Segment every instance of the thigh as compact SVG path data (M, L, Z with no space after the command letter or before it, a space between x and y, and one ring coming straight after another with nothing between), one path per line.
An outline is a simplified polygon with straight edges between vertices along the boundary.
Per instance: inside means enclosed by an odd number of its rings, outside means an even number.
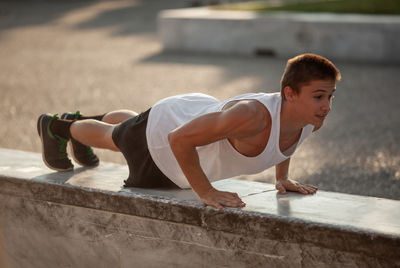
M165 176L159 169L154 162L147 147L146 130L148 115L150 110L146 111L133 118L127 120L117 127L113 134L114 142L123 154L127 162L129 169L129 176L125 183L125 187L141 187L146 188L165 187L177 187L174 183Z

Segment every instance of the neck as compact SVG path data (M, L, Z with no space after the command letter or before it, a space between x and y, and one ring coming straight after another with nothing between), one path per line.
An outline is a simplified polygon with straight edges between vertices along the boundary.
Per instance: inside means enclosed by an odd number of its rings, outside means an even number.
M293 106L289 105L287 101L282 100L280 115L280 134L285 136L286 135L291 135L298 132L300 130L307 124L301 119Z

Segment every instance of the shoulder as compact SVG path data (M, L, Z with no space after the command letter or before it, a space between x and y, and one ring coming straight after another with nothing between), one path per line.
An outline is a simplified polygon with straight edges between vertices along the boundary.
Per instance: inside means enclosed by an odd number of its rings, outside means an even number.
M241 100L236 102L227 109L223 111L223 117L231 118L239 124L244 124L251 128L261 129L266 128L267 124L271 122L271 117L269 112L267 108L260 102L256 100Z
M232 113L236 113L241 115L245 117L264 116L269 113L265 106L260 102L257 100L237 100L239 101L234 101L228 104L224 107L223 112Z

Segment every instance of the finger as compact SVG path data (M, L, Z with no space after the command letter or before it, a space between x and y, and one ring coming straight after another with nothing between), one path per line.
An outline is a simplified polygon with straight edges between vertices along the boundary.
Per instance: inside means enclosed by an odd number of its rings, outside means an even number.
M309 187L315 190L316 190L318 189L319 188L313 185L310 185L306 184L305 186Z
M308 191L301 186L299 186L298 189L299 192L303 194L308 194Z
M232 193L233 196L241 200L238 194L236 193Z
M238 194L233 192L223 192L223 196L231 198L239 199L240 201L240 198Z
M244 202L240 199L236 198L221 198L221 200L224 200L222 201L227 202L237 203L239 204Z
M275 187L276 187L276 188L279 192L281 194L285 194L286 192L286 190L282 184L278 183L277 183Z
M219 210L223 209L223 206L218 202L210 201L208 205L212 206L218 209Z
M237 207L244 206L245 204L241 199L235 198L221 198L217 200L224 205L233 207Z
M237 193L225 192L224 193L221 197L222 198L225 200L233 200L240 203L243 203L242 199L239 197Z
M216 208L220 210L221 209L223 208L221 204L215 200L211 199L202 199L203 204L206 206L211 206Z
M236 201L232 204L234 204L234 207L244 207L246 205L243 201L239 200L241 201Z
M233 195L236 201L237 200L241 205L245 206L245 204L242 199L241 199L237 193L233 193Z
M217 197L231 200L235 200L242 201L238 194L237 193L225 192Z
M311 188L313 189L313 193L317 192L318 188L316 187Z
M318 187L311 185L306 185L312 189L313 193L317 192L318 188Z
M312 194L316 192L316 189L313 188L306 185L307 186L303 186L303 187L308 193Z
M310 188L309 192L312 194L315 194L317 191L318 190L314 188Z

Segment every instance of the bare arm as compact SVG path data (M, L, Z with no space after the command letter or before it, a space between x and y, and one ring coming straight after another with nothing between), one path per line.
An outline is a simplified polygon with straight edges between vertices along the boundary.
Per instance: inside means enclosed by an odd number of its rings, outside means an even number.
M283 180L288 179L289 167L290 162L290 158L288 158L288 159L282 162L275 166L276 176L276 180L279 181Z
M316 187L312 185L303 184L293 180L289 179L289 170L290 158L288 158L288 159L282 162L275 166L276 174L276 188L281 194L285 194L286 190L291 191L299 192L303 194L313 194L317 191L317 187Z
M245 206L236 193L220 192L213 188L204 172L201 168L199 158L196 147L206 145L223 139L245 137L260 132L263 126L259 123L267 121L262 119L264 113L260 109L262 104L256 101L244 101L237 103L228 109L223 111L207 114L199 117L172 131L168 136L171 148L183 172L192 188L199 196L205 204L211 205L221 209L223 205L235 207Z

